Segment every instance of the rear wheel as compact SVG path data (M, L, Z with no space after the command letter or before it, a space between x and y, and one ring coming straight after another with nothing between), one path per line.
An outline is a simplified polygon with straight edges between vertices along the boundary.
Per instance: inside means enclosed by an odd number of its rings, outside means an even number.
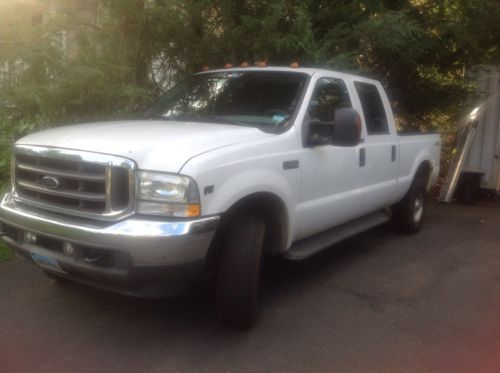
M262 251L265 229L265 225L261 219L253 216L240 216L233 218L225 234L218 276L217 289L217 310L219 319L225 326L244 329L250 328L257 321L259 310L259 286L261 274Z
M426 184L423 179L420 178L415 180L403 200L393 206L393 213L392 217L393 223L398 230L404 233L411 234L419 232L424 222L427 208L427 197Z

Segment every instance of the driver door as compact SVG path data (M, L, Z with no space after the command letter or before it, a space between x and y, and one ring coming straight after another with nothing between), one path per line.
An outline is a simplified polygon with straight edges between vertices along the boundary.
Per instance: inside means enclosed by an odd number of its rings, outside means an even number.
M301 218L296 240L328 229L357 217L359 213L361 192L354 187L358 184L358 146L348 147L342 147L331 145L325 145L310 147L305 145L303 151L303 177L300 214ZM332 77L321 77L317 81L309 103L307 113L304 117L302 125L302 137L309 135L303 132L308 128L307 123L312 120L333 121L335 110L342 108L351 108L352 104L346 84L343 79Z

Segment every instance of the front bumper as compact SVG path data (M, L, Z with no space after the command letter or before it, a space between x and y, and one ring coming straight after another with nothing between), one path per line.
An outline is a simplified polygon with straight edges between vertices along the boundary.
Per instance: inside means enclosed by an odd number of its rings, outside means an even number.
M137 296L157 296L170 295L184 289L191 279L201 272L211 242L219 220L218 216L207 217L191 220L165 221L142 217L134 216L118 222L99 222L58 215L43 211L15 202L11 194L7 192L2 198L0 204L0 217L3 233L1 238L20 255L31 260L33 253L56 259L64 273L53 273L72 280L105 289ZM36 236L36 242L25 238L27 231ZM72 248L70 256L65 249L68 245Z

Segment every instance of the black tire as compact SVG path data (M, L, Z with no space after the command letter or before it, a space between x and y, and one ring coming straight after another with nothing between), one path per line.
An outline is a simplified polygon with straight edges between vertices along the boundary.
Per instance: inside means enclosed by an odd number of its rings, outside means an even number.
M427 208L427 197L426 182L421 178L415 179L405 197L398 203L393 206L392 213L392 220L393 224L398 231L408 234L414 234L419 232L423 225L425 219Z
M259 308L259 286L261 274L262 250L265 231L265 225L261 219L253 216L239 216L233 218L225 233L218 275L217 288L217 311L220 322L226 326L241 329L247 329L253 326L258 318Z

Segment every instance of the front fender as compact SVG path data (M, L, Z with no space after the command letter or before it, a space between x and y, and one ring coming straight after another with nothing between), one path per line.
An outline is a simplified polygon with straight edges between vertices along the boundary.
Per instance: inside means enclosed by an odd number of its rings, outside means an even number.
M288 226L288 242L290 245L295 221L295 213L291 210L294 205L293 196L294 194L292 188L286 179L275 172L263 169L253 169L237 173L226 179L222 180L220 184L216 185L213 195L202 203L204 214L211 215L221 214L228 210L239 201L248 196L258 193L268 193L274 195L282 201L286 211Z
M291 188L284 178L280 177L274 173L266 170L250 170L239 173L228 179L218 186L216 192L207 205L207 214L220 213L228 210L230 207L243 198L254 193L265 192L273 194L280 198L284 202L287 207L291 205L293 194Z

